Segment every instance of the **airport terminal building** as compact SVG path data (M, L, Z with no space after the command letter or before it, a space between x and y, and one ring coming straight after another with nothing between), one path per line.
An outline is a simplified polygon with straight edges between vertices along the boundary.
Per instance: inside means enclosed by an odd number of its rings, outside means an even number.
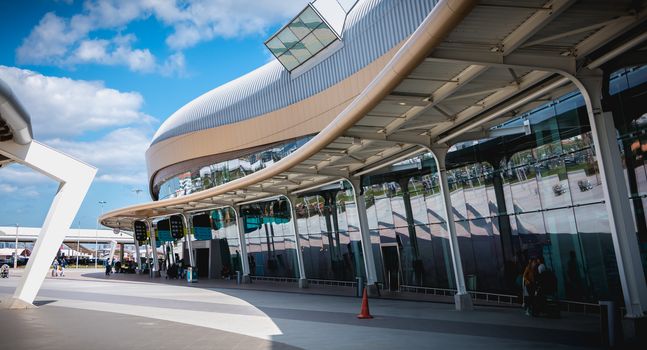
M221 278L224 271L241 271L247 279L273 279L288 282L351 285L360 281L386 292L455 295L458 309L469 309L472 297L516 301L521 291L521 276L530 258L542 258L556 277L558 299L575 304L612 300L623 303L628 317L641 318L647 310L645 279L647 248L647 104L646 5L640 1L573 1L315 0L264 43L276 59L239 78L203 94L171 115L157 131L146 154L152 202L113 211L100 218L103 225L132 232L139 222L149 227L135 236L138 245L183 247L187 260L202 278Z

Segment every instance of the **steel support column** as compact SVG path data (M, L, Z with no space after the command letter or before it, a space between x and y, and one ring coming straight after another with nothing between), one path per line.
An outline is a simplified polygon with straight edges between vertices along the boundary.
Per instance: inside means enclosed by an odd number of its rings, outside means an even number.
M192 247L191 239L191 235L193 226L193 221L192 216L187 214L183 213L181 215L183 219L186 230L185 238L186 248L188 253L189 259L189 266L193 268L195 267L194 260L194 255Z
M431 149L435 159L438 171L441 193L443 200L443 206L445 214L445 219L449 236L449 244L457 292L455 296L455 304L456 310L463 311L468 311L473 309L471 297L466 289L461 257L452 210L452 206L449 188L445 161L448 147L437 147Z
M151 277L161 277L158 263L158 258L155 233L153 227L153 221L149 219L150 220L146 220L149 229L150 235L150 240L152 259L152 263L150 268Z
M239 206L234 209L236 216L236 220L238 229L240 250L241 258L241 262L243 277L243 283L251 283L249 263L246 244L243 218L241 214L241 207Z
M623 172L623 165L617 141L617 136L612 114L608 112L603 112L601 106L602 72L598 70L593 71L584 70L583 74L578 76L575 82L580 89L585 101L598 162L606 207L622 288L626 311L625 318L636 319L637 323L645 324L647 308L647 288L632 213L627 186Z
M149 275L151 274L150 257L149 252L150 238L147 243L149 244L145 244L145 262L149 270ZM142 272L143 274L144 270L142 270Z
M27 166L57 181L59 185L52 202L26 267L13 295L9 299L2 302L0 308L20 309L33 307L33 302L57 253L88 190L96 173L95 168L55 150L36 141L22 144L6 141L0 143L0 155Z
M361 245L363 252L367 283L367 290L370 296L377 294L378 290L377 281L378 283L376 265L372 245L370 232L367 215L365 200L360 179L355 177L348 180L353 187L353 191L360 228Z
M108 257L108 262L112 265L114 262L114 256L117 244L117 242L113 240L114 241L111 241L110 255Z
M290 195L286 197L290 206L291 214L291 218L292 222L296 248L296 253L299 275L299 288L308 288L308 282L306 276L302 250L299 237L297 217L296 204L298 197L293 195Z
M141 273L142 269L140 254L140 250L139 241L136 239L134 234L133 233L133 237L135 249L135 255L137 270L136 269L137 274Z
M124 263L124 259L125 251L124 253L125 247L124 243L119 243L120 246L119 261L122 265L123 267Z

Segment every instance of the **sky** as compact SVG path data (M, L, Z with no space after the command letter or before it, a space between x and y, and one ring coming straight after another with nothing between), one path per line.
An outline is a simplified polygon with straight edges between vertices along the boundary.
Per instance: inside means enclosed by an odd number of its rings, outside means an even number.
M96 228L99 213L150 200L144 154L156 130L173 112L200 95L267 63L273 57L262 43L303 8L308 0L24 0L20 1L0 1L0 79L8 83L31 117L35 139L97 167L98 173L71 227ZM13 164L0 170L0 226L40 227L43 223L57 187L54 181L23 165Z

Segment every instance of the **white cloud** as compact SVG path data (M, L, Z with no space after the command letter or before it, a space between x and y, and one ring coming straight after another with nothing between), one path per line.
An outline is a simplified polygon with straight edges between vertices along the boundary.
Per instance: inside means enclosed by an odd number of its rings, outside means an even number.
M280 0L181 0L169 1L147 0L140 1L120 0L88 0L84 2L82 12L69 18L64 18L52 13L46 13L15 53L19 63L66 65L88 63L127 66L131 71L169 73L168 65L180 63L176 59L183 49L189 48L199 43L219 37L231 38L247 36L253 34L265 34L269 27L293 17L306 4L307 0L290 1ZM150 50L132 47L133 39L125 43L119 41L130 22L145 19L152 16L166 26L172 28L172 33L166 37L166 44L175 52L161 64L156 64L156 58ZM90 38L91 34L98 31L112 31L115 35L111 38ZM182 74L184 67L184 59L181 66L171 72ZM134 38L133 33L124 36Z
M145 162L144 154L149 145L149 135L141 130L133 128L120 128L110 132L100 139L90 142L68 140L59 138L47 140L44 143L69 154L98 168L97 181L131 184L147 184L147 175L144 168Z
M12 198L16 196L21 197L33 198L41 195L37 188L55 183L52 180L41 174L23 165L17 164L10 164L9 166L3 167L0 173L0 194L11 194Z
M132 43L137 39L131 34L124 36L118 36L110 40L97 39L93 40L85 40L81 41L78 47L65 62L74 64L85 63L92 63L108 65L126 65L131 71L140 72L151 72L157 69L156 59L148 49L132 49Z
M144 186L147 181L144 154L149 145L150 136L157 123L155 119L141 110L144 104L144 98L137 92L123 92L105 87L103 82L78 80L47 76L31 71L10 67L0 66L0 78L9 84L19 100L30 102L23 104L31 116L35 138L57 149L69 154L98 168L97 181L130 184ZM24 196L37 195L36 187L31 190L25 186L47 183L50 179L24 166L13 164L0 170L0 191L6 192L16 186ZM91 141L74 139L79 136L86 136L88 132L94 133ZM89 56L96 55L89 49ZM184 57L177 57L176 60L182 61ZM170 65L168 69L177 69Z
M140 187L146 187L147 177L144 154L149 145L150 135L142 130L134 128L120 128L110 132L103 137L93 141L78 141L59 138L40 140L50 146L98 168L98 173L94 181L132 185ZM12 164L0 170L0 194L16 193L26 196L38 196L37 187L55 182L52 179L20 164ZM34 125L35 130L40 126Z
M0 173L0 183L10 183L13 185L18 185L23 186L27 184L38 184L45 183L52 180L46 176L31 169L23 165L17 164L10 164L9 166L3 167Z
M156 119L141 111L144 103L143 97L138 92L121 92L114 89L106 88L102 82L77 80L42 75L36 72L10 67L0 66L0 78L7 82L21 101L30 101L24 105L31 116L36 137L42 139L54 136L67 136L80 135L88 131L94 131L111 127L121 127L129 125L151 125Z
M17 189L17 187L13 185L2 183L0 183L0 193L5 193L3 194L11 193L15 192Z
M183 52L177 52L176 54L170 55L162 66L161 65L160 71L163 75L170 76L174 75L179 76L185 75L185 58Z

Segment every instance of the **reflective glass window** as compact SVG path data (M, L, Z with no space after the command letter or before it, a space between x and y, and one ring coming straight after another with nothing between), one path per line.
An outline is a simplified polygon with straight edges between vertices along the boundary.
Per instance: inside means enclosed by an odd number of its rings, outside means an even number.
M601 180L594 154L592 149L587 149L570 154L565 160L571 196L573 204L578 205L589 203L598 202L603 199L603 190L601 184Z
M283 43L276 37L275 37L267 43L267 46L270 50L275 56L279 56L285 52L287 51L287 49Z
M307 35L302 41L303 44L308 51L312 54L314 54L321 50L324 46L314 34L315 33L310 33L312 34Z
M541 212L536 212L534 213L518 214L514 217L516 217L517 230L518 234L522 235L527 234L543 234L546 232L544 226L544 221L543 216Z
M300 14L299 18L303 24L307 26L310 30L314 30L315 29L323 23L320 17L309 7L308 7Z
M296 44L299 40L299 39L289 28L285 28L287 29L282 30L277 36L280 40L285 46L285 47L289 49Z
M312 31L298 18L291 22L288 27L295 35L300 41L302 39L307 35Z
M427 214L429 223L436 223L445 222L444 217L443 200L438 187L431 187L425 196L425 200L427 209Z
M296 68L299 64L299 62L290 52L286 52L286 53L278 57L279 60L288 70Z
M521 166L512 169L513 175L510 187L512 195L514 212L519 213L541 209L539 190L536 177L536 169L534 164Z
M300 62L298 63L302 63L309 59L312 55L311 54L306 48L303 43L299 42L295 46L294 45L290 51L295 58Z
M563 159L559 157L537 163L538 174L537 179L538 188L542 203L542 207L546 209L563 207L571 205L570 192L569 184Z
M338 38L336 36L329 28L323 23L317 27L314 31L315 36L316 36L323 45L326 46L331 43Z
M375 199L375 205L377 216L378 223L378 227L382 228L387 227L394 227L393 215L391 208L391 202L389 198L384 195Z
M563 209L551 210L544 211L545 227L547 233L556 234L577 234L577 229L575 223L575 218L574 213L572 208L567 208Z

